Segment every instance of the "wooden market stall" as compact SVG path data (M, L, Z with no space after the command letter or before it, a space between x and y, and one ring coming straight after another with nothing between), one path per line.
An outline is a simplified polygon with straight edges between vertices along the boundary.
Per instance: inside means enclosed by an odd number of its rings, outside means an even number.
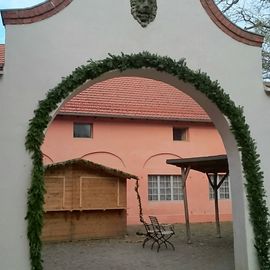
M89 161L76 159L50 165L45 167L45 185L46 191L44 209L44 224L41 238L45 241L76 240L94 238L101 238L123 236L126 232L127 221L126 220L126 209L127 205L126 196L126 179L138 179L136 176L98 164Z
M213 189L214 193L215 209L215 213L217 236L221 237L220 223L219 218L218 190L222 184L229 174L229 169L227 157L226 155L218 155L216 156L194 157L190 158L178 159L170 159L165 162L168 164L173 165L181 168L182 180L182 185L184 201L185 217L186 226L187 242L191 244L191 236L189 219L188 202L188 198L187 194L186 183L190 170L195 170L206 174L208 179L209 183ZM222 174L223 176L219 182L218 180L218 174Z

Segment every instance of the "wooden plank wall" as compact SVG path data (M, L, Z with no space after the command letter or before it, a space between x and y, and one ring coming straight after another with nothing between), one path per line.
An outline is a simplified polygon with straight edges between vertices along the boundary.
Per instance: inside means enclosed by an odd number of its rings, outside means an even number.
M101 209L122 208L126 208L126 181L115 177L109 177L105 175L100 175L92 173L86 172L83 170L72 170L68 168L65 172L63 169L45 174L45 187L46 189L44 211L65 210L78 210Z
M73 217L73 224L72 240L77 240L91 238L106 238L111 237L124 236L126 229L126 210L109 210L107 211L86 211L82 212L80 216Z
M118 192L118 179L97 177L81 177L80 179L82 187L81 190L82 191L81 198L81 207L86 209L93 208L111 208L115 207L115 208L119 206L117 200L119 195Z
M99 210L95 211L92 210L88 211L78 211L70 212L66 211L54 212L49 212L45 213L44 224L42 234L42 241L70 241L75 240L96 239L114 237L120 237L125 235L126 231L126 210L117 209L115 210L111 210L103 211Z
M70 240L71 234L71 220L72 212L67 212L62 211L58 212L46 212L44 215L44 222L42 231L42 235L41 237L43 241L63 241Z
M65 177L63 176L49 176L51 177L46 177L45 182L46 191L45 196L45 203L44 208L46 212L50 209L62 209L64 208L64 204L65 198L64 193Z
M110 237L123 236L126 231L126 180L115 178L99 172L90 172L84 168L76 167L66 167L68 168L46 171L45 176L45 187L46 189L44 211L45 209L42 237L43 241L51 241L74 240Z

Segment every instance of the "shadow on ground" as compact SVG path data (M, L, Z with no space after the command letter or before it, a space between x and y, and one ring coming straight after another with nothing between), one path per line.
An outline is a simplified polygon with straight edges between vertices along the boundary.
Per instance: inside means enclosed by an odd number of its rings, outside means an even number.
M170 248L162 247L158 254L155 247L152 251L149 243L142 249L142 243L145 238L141 235L137 235L136 232L144 232L143 226L128 226L128 233L125 238L121 239L92 240L84 241L44 244L43 252L44 266L44 270L90 270L149 270L153 269L168 270L234 270L233 251L233 241L232 224L228 222L221 224L222 234L222 238L216 238L215 233L215 223L191 224L192 238L192 244L187 244L185 236L185 227L181 224L175 224L176 235L172 238L172 242L175 246L175 252Z

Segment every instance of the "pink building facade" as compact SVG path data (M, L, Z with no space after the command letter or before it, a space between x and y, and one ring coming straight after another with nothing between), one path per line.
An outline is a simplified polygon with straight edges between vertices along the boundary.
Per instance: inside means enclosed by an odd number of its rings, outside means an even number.
M184 223L184 211L181 190L181 172L179 168L166 164L167 159L183 158L224 154L225 150L221 139L216 129L206 114L195 102L180 91L163 83L147 79L122 77L124 78L116 78L96 84L80 93L65 104L47 130L42 149L45 164L76 158L82 158L139 176L139 190L141 197L144 216L156 215L161 222ZM214 221L214 203L210 196L209 186L207 178L204 174L192 171L189 176L187 186L190 217L190 222L203 222ZM127 189L127 218L128 224L139 224L138 204L133 181L129 181ZM220 194L220 220L231 220L231 202L229 196L228 186L223 188L228 195Z

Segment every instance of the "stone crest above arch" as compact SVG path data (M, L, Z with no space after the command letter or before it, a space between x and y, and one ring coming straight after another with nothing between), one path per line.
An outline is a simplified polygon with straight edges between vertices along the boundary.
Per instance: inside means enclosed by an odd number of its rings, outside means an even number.
M157 10L157 1L155 0L130 0L131 6L131 13L133 16L135 20L137 20L142 27L145 27L151 22L155 19Z

